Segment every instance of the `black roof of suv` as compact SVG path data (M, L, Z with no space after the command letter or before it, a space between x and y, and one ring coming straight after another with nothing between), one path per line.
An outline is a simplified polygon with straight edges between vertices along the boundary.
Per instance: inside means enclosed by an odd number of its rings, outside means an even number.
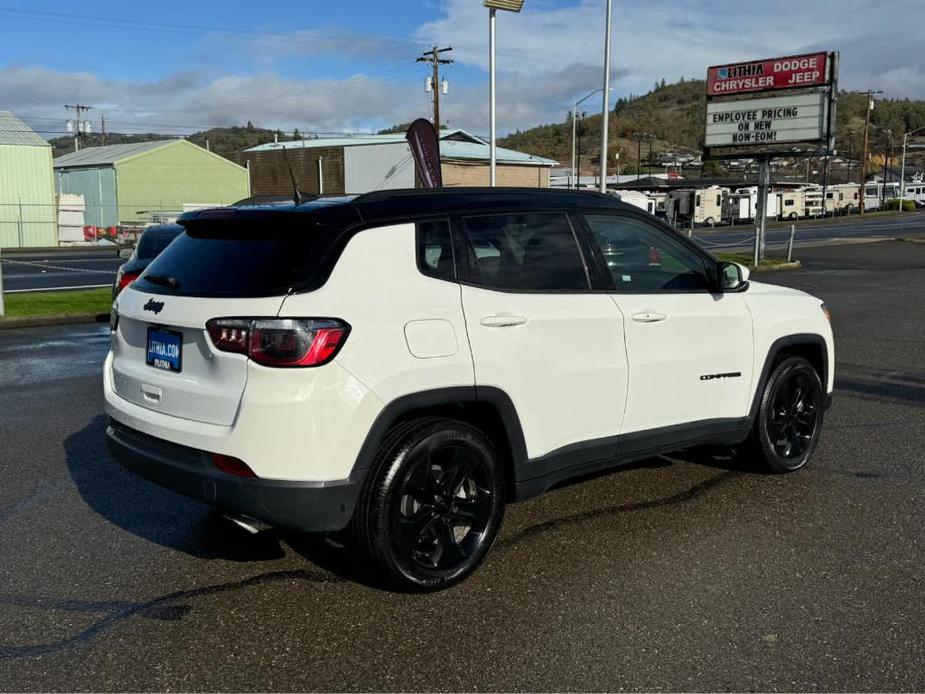
M472 188L406 189L378 191L357 196L315 197L297 204L293 202L277 202L251 205L239 204L232 208L217 208L184 213L177 221L184 226L191 227L210 220L242 223L271 215L275 220L292 215L311 215L313 221L319 224L343 228L424 217L491 212L535 211L545 209L635 209L615 197L595 192L529 188Z

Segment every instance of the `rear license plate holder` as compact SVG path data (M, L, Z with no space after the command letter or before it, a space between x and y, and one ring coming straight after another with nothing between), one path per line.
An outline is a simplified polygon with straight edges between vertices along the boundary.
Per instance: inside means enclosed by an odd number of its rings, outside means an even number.
M146 352L146 361L147 365L163 370L180 373L182 369L182 355L183 333L154 326L149 326L147 331Z

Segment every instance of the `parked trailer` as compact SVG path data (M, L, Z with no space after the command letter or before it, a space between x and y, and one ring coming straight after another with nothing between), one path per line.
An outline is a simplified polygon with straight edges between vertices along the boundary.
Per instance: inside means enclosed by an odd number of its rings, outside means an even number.
M722 220L724 201L728 194L727 190L718 186L710 186L705 188L672 190L667 194L665 203L667 216L674 221L704 225L713 225Z
M865 210L875 210L880 209L884 200L898 199L899 195L899 182L884 183L868 183L865 187L865 195L864 202Z
M758 191L755 186L748 188L740 188L726 198L723 217L729 219L732 223L750 221L754 220L757 214ZM778 194L772 192L767 195L766 218L778 217Z
M779 215L781 219L790 220L796 220L806 216L806 191L802 190L786 190L778 193L778 205Z
M656 203L651 196L643 192L628 190L617 190L611 192L622 201L626 203L637 207L649 213L654 215L656 210Z
M904 199L913 200L917 207L925 207L925 183L907 183L905 189Z
M846 214L857 211L859 207L860 189L860 185L856 184L838 184L829 187L826 192L825 196L824 205L825 213L835 215L842 214Z

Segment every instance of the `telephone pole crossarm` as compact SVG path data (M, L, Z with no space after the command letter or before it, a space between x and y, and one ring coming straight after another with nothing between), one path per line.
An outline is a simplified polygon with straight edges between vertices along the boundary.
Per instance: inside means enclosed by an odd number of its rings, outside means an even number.
M433 124L435 129L439 135L440 125L440 97L441 85L439 73L439 66L454 63L452 59L440 57L442 53L453 51L452 47L439 48L434 45L431 50L425 52L420 56L415 61L432 64L431 90L433 94Z

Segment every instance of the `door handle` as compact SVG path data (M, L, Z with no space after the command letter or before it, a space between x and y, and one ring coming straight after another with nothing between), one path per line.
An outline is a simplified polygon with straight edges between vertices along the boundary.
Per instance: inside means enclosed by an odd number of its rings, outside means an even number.
M510 327L525 324L527 321L527 317L508 314L496 314L483 317L480 320L480 324L486 327Z
M635 322L645 323L651 323L663 321L669 318L667 314L650 310L649 310L634 314L633 313L632 318Z

